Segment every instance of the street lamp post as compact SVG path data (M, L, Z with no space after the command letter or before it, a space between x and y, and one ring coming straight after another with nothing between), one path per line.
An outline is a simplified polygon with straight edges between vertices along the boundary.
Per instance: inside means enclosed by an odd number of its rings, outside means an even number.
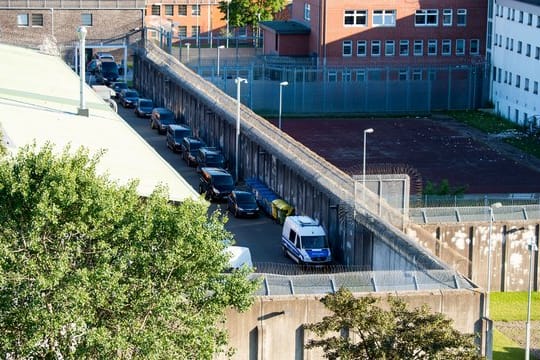
M237 86L237 103L236 126L236 132L235 155L235 179L238 183L239 163L239 148L240 126L240 100L241 96L240 95L241 83L247 83L247 79L238 77L234 80Z
M280 82L279 87L279 109L278 126L281 131L282 125L282 92L283 86L288 86L288 82L286 81L282 81L284 82Z
M77 114L84 116L89 116L89 112L86 106L85 96L84 92L85 76L86 78L85 69L86 65L85 56L85 39L87 34L87 30L85 26L80 26L77 30L77 35L79 39L80 43L80 55L79 53L80 61L80 103Z
M221 45L217 47L217 75L219 79L220 71L220 50L226 47L223 45Z
M531 333L530 322L531 302L532 278L534 258L533 253L539 250L538 249L533 235L529 240L528 248L530 257L529 265L528 284L528 297L527 310L526 333L526 343L525 356L525 360L530 360L530 339Z
M365 198L366 180L366 146L367 134L369 133L373 133L375 129L371 128L369 128L364 130L363 135L364 133L363 140L363 163L362 180L363 190L362 188L363 196L363 202L365 202Z
M228 0L227 3L226 23L226 48L229 48L229 13L230 1L232 0Z
M185 44L187 48L186 59L186 64L189 63L190 59L190 45L191 45L189 42Z
M486 294L485 317L488 320L490 316L490 301L491 279L492 275L491 273L492 243L493 221L494 220L493 209L502 207L502 203L498 202L493 204L489 207L489 224L488 241L487 278ZM492 331L491 326L486 326L486 356L488 360L492 359L492 346L493 342Z

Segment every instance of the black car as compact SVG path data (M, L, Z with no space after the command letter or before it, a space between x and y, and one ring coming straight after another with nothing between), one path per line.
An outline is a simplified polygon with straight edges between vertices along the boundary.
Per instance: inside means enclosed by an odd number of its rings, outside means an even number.
M109 85L117 80L119 76L118 65L113 61L101 61L98 66L95 72L96 80L97 83L102 84Z
M201 170L201 174L199 182L199 194L205 194L205 198L211 200L221 200L226 198L231 193L234 188L234 181L232 175L222 168L204 167Z
M196 156L197 172L200 172L201 167L212 167L225 168L225 159L223 155L220 150L214 147L202 147L198 149Z
M166 134L166 141L167 145L172 151L176 152L180 152L182 148L181 146L183 138L186 137L191 136L192 133L190 128L188 126L179 124L172 124L167 127Z
M237 217L246 216L246 217L250 216L255 217L259 216L260 211L257 202L253 193L246 191L238 190L234 190L227 196L227 209Z
M122 105L122 106L126 108L129 107L134 107L136 103L139 98L139 95L137 91L133 89L122 89L120 93L120 98L119 96L118 100Z
M188 166L197 165L197 161L196 157L198 149L205 146L204 141L196 137L190 137L184 137L182 141L181 147L182 157L186 162Z
M124 82L120 81L122 82L116 82L112 84L111 83L111 87L114 91L114 96L115 98L119 98L120 96L120 92L125 89L128 89L128 84Z
M175 114L171 110L162 107L158 107L153 109L151 114L150 121L150 125L152 129L157 129L159 134L165 134L168 125L175 124L176 122Z
M134 111L137 117L150 117L153 109L154 107L153 102L151 99L143 98L139 98L136 103Z

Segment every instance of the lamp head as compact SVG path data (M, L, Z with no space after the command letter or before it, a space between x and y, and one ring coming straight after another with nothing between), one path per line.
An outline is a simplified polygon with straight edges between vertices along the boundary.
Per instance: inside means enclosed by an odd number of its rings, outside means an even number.
M218 49L222 49L226 47L224 45L220 45L219 47L218 45Z
M280 86L288 86L288 81L284 81L280 83Z
M365 133L373 133L374 131L374 129L372 128L367 128L369 129L365 129L364 132Z
M242 83L242 82L246 83L248 82L247 79L239 77L235 78L235 83L238 84Z
M79 39L80 40L84 40L87 34L87 30L85 26L79 26L77 29L77 35Z

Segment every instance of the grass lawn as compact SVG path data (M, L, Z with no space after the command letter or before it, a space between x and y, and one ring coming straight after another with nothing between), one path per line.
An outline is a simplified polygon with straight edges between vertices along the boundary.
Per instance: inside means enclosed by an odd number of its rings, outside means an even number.
M494 292L490 294L490 315L493 321L522 321L524 326L527 315L527 308L528 292ZM525 350L518 344L497 329L495 324L493 351L493 360L520 360L524 358ZM531 292L531 321L539 321L540 317L540 292Z

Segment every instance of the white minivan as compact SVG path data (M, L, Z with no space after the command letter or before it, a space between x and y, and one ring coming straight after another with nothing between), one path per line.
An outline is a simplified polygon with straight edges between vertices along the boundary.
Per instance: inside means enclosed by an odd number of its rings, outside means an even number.
M324 229L317 221L307 216L287 216L285 220L282 231L281 241L281 245L283 252L296 262L300 264L325 264L332 262L332 257L328 242L328 238Z

